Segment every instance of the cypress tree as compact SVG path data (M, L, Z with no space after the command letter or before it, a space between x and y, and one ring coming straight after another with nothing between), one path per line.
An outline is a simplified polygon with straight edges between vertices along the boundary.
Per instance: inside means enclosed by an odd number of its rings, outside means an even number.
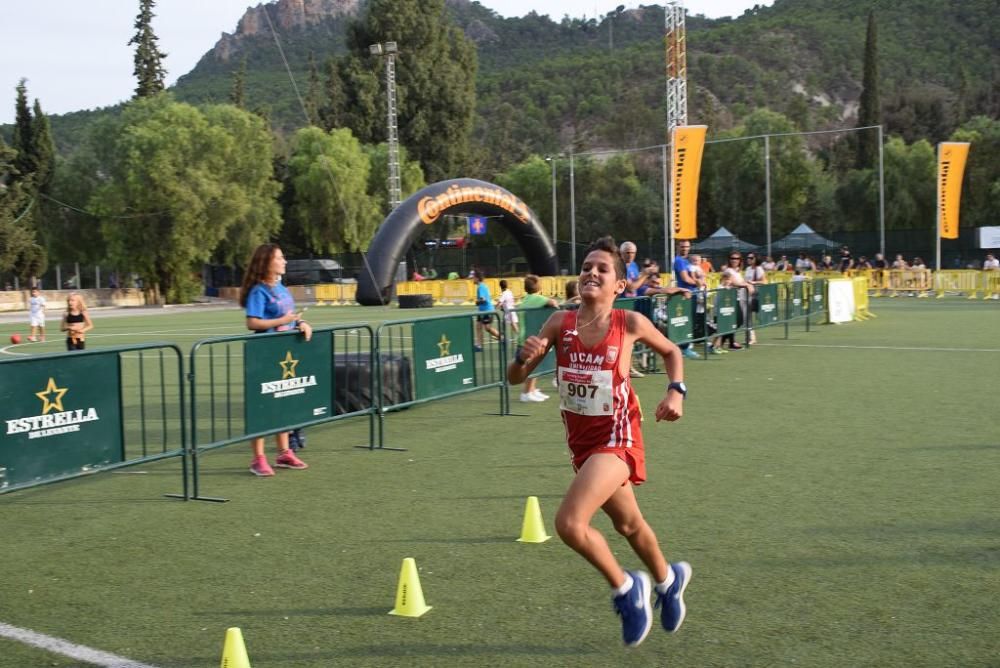
M859 126L874 126L881 124L881 107L878 83L878 67L877 25L874 10L869 10L863 70L863 87L860 99L858 122ZM856 167L860 169L873 167L878 152L877 135L875 131L863 131L859 136L857 147Z
M241 61L240 68L233 73L233 77L232 86L230 94L230 103L241 109L245 109L245 90L246 66L247 62L245 56Z
M160 51L157 44L158 40L152 27L153 11L155 0L140 0L140 10L134 25L137 31L128 44L136 45L134 59L134 74L137 80L134 98L139 98L153 96L165 89L164 80L166 72L161 63L167 54Z
M35 171L34 153L32 149L32 118L27 99L26 79L22 78L16 87L15 120L11 147L15 152L13 167L15 171L13 178L20 180L27 178Z
M31 151L34 162L35 172L35 185L40 192L46 193L50 191L55 169L55 161L56 151L51 131L50 120L43 112L39 100L34 100L31 128Z
M321 127L327 131L344 126L343 119L344 93L340 74L339 74L336 60L330 56L325 63L325 86L324 93L325 103L320 109L319 114Z
M314 54L311 50L308 56L308 88L304 103L310 126L320 126L320 110L322 106L322 84Z

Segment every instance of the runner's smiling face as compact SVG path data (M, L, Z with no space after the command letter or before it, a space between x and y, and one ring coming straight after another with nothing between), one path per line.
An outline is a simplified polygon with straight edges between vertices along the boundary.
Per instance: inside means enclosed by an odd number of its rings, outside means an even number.
M626 286L625 277L617 275L616 259L609 252L601 250L590 251L584 260L579 278L579 293L582 299L589 301L599 301L602 297L612 301L618 293L623 292Z

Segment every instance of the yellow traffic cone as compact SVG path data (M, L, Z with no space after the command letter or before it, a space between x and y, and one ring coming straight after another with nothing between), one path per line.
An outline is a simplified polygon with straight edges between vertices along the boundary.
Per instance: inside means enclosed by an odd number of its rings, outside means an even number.
M236 627L227 628L224 644L223 652L221 662L221 668L251 668L246 649L240 628Z
M431 606L426 606L419 579L417 568L413 558L404 558L399 579L394 609L389 614L393 615L411 617L419 617L429 611Z
M529 496L526 503L521 535L517 542L538 543L547 541L551 538L546 534L543 523L537 496Z

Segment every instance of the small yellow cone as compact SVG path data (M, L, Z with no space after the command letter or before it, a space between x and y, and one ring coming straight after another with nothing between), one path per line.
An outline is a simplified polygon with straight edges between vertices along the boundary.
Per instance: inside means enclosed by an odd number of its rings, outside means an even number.
M546 534L543 523L537 496L529 496L526 503L521 535L517 542L538 543L547 541L551 538Z
M240 628L236 627L227 628L224 644L223 652L221 662L221 668L251 668L246 649Z
M416 564L414 558L405 558L403 561L396 594L395 607L389 614L410 617L419 617L431 610L431 606L426 606L420 583Z

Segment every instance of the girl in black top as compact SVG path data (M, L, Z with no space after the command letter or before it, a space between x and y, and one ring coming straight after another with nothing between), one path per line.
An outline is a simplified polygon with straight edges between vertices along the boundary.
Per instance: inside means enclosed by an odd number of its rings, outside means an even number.
M67 307L61 325L61 330L67 332L66 346L68 351L85 350L85 333L94 328L81 293L73 292L67 297Z

